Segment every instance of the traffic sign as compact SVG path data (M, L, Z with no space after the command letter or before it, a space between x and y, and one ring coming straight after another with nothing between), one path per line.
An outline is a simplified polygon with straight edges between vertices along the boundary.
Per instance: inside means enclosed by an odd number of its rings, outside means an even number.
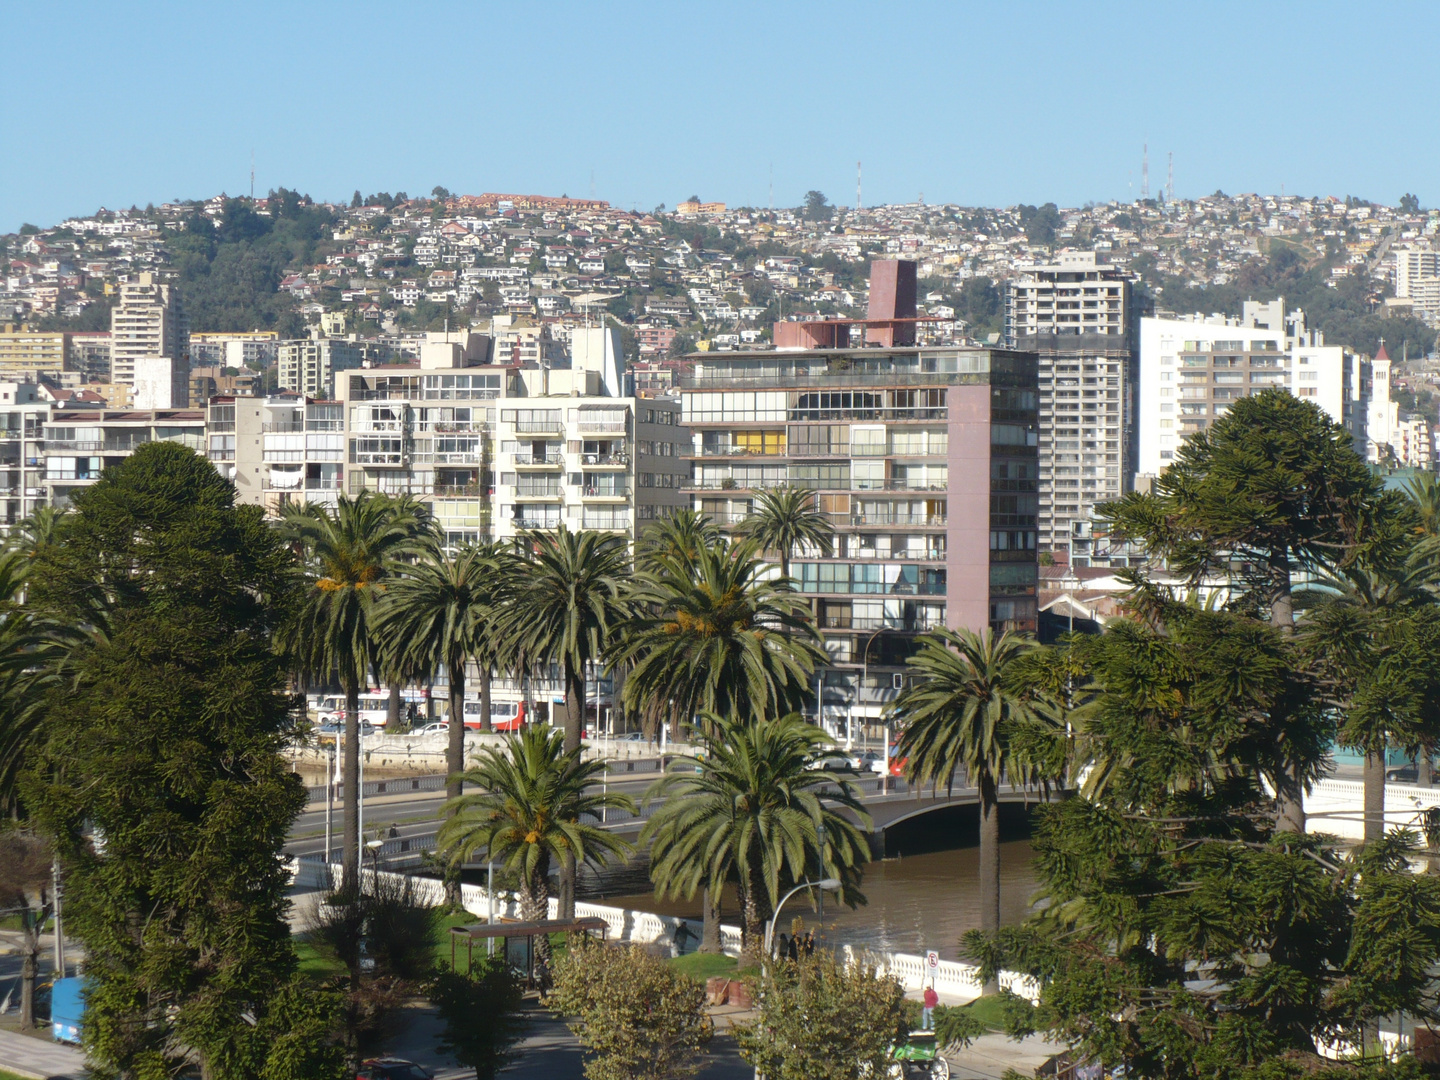
M927 967L932 974L938 969L939 959L938 951L932 950L926 952L925 958Z

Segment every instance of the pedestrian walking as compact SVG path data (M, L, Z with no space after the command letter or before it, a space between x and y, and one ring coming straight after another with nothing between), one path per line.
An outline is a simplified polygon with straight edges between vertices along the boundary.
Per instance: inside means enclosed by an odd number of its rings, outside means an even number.
M922 1030L929 1031L934 1030L933 1010L939 1002L938 995L932 983L925 988L923 995L922 1024Z

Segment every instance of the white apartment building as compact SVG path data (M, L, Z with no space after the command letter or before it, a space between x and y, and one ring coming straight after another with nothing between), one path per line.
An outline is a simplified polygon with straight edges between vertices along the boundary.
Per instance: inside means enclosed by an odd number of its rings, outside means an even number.
M197 366L216 365L242 370L247 367L258 370L267 367L276 361L280 342L278 334L272 330L240 333L197 333L190 336L191 361Z
M1405 467L1430 470L1435 466L1433 433L1428 418L1418 414L1405 414L1398 419L1393 446L1397 463Z
M1097 504L1119 498L1128 488L1134 469L1133 395L1136 364L1130 280L1123 271L1104 262L1095 252L1060 252L1053 263L1026 267L1005 289L1005 327L1008 347L1035 352L1038 358L1039 429L1039 498L1038 543L1041 550L1063 551L1084 563L1092 552L1088 523Z
M1440 278L1440 252L1432 250L1415 248L1402 248L1394 251L1395 265L1395 295L1397 299L1409 299L1416 298L1417 286L1420 282Z
M172 410L53 408L43 427L41 457L44 463L44 501L56 506L66 506L75 491L93 484L104 469L118 463L146 443L162 441L177 442L198 453L205 452L205 410L176 409Z
M134 405L142 409L181 408L188 403L189 347L188 325L175 286L161 283L153 273L143 271L132 281L119 285L119 303L111 312L110 360L112 381L134 387Z
M333 398L334 376L336 372L359 367L365 358L361 345L338 339L321 338L284 341L277 347L277 388L310 397Z
M1339 346L1325 345L1322 333L1306 330L1303 312L1296 310L1283 318L1283 299L1263 304L1247 301L1240 319L1199 315L1140 319L1140 370L1137 413L1138 440L1137 475L1156 476L1173 461L1177 450L1195 433L1208 427L1238 400L1267 387L1280 386L1302 399L1311 400L1354 436L1356 449L1374 463L1383 459L1393 438L1396 410L1389 393L1389 359L1382 348L1373 360L1366 360Z
M278 515L287 503L319 503L333 507L343 486L345 447L342 406L336 402L311 400L296 394L280 394L268 398L216 396L208 404L206 428L206 454L220 472L236 485L238 502L264 506L268 514Z
M45 478L45 461L42 450L44 428L54 405L43 397L37 384L22 382L0 382L0 525L8 528L31 514L48 500Z

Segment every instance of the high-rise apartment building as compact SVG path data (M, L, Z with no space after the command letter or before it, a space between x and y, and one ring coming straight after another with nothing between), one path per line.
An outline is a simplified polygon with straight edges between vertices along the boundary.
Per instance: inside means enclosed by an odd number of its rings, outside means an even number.
M1032 630L1036 627L1037 400L1035 356L1009 350L883 346L779 349L774 351L696 354L680 383L684 425L691 430L692 504L731 532L751 518L761 491L784 486L809 490L836 530L832 554L808 548L795 553L790 567L798 589L811 601L833 666L823 677L826 722L845 716L874 721L897 692L917 634L940 626ZM848 327L798 324L854 341ZM899 320L882 319L876 328L889 329Z
M333 507L343 486L345 443L342 404L328 401L317 402L295 394L279 394L268 398L227 395L212 397L207 407L206 454L220 472L235 483L238 502L264 506L268 514L279 515L287 504L314 503Z
M1142 317L1140 331L1140 375L1137 413L1139 436L1138 475L1155 476L1171 463L1182 444L1226 413L1234 401L1269 387L1279 387L1315 404L1351 433L1356 450L1374 463L1385 460L1396 437L1399 410L1390 397L1390 360L1382 346L1373 359L1366 359L1340 346L1326 345L1322 332L1307 330L1303 311L1295 310L1284 316L1284 300L1265 303L1245 302L1241 316Z
M136 281L122 283L119 288L119 303L111 312L111 377L113 381L134 388L134 405L144 409L184 407L187 403L189 363L188 326L177 290L173 285L161 283L154 273L143 272L136 275Z
M1440 251L1418 248L1401 248L1394 251L1395 265L1395 298L1400 299L1418 299L1419 283L1440 280Z
M176 442L202 454L205 443L205 411L198 409L150 410L72 409L53 409L43 428L43 457L47 500L51 505L66 506L75 491L93 484L105 468L118 463L146 443L160 441Z
M1065 553L1080 563L1091 555L1088 523L1097 504L1120 497L1128 489L1136 451L1133 410L1137 364L1131 284L1124 272L1103 262L1095 252L1060 252L1053 263L1028 267L1005 288L1005 329L1007 346L1037 355L1040 432L1038 542L1042 550Z
M345 340L323 338L285 341L278 346L277 363L277 385L279 389L314 397L330 398L334 396L334 377L337 372L358 368L364 360L364 346Z

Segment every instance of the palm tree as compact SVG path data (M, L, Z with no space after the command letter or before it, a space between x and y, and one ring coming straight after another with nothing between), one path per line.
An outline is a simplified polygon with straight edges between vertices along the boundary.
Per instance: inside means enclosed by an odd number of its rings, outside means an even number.
M1023 678L1033 673L1033 666L1025 664L1026 656L1039 645L1031 638L1015 634L942 629L920 637L918 651L907 663L915 679L892 707L903 728L899 752L915 785L943 782L950 791L956 770L963 767L979 792L981 930L997 932L1000 922L998 785L1006 775L1022 763L1013 745L1025 727L1049 727L1056 723L1054 707Z
M829 739L797 713L774 719L726 719L711 716L701 737L703 757L681 759L647 793L647 799L665 799L641 831L640 843L651 842L651 876L658 894L694 896L701 887L717 898L728 881L738 885L745 929L745 948L754 955L761 948L764 922L789 885L806 880L807 875L834 876L844 881L848 903L864 900L857 890L861 867L869 856L863 829L870 821L853 786L813 767ZM715 917L707 904L707 921Z
M571 532L564 524L554 531L523 533L517 542L522 552L521 575L503 627L521 669L548 662L560 665L563 675L567 707L564 731L564 750L579 752L584 725L585 673L590 662L598 662L607 653L614 630L624 622L629 610L621 598L622 584L630 570L624 539L596 531ZM573 915L575 864L571 855L563 854L560 876L561 912L566 919Z
M1440 476L1430 471L1422 471L1416 473L1401 486L1413 505L1420 519L1420 528L1426 536L1440 536Z
M766 565L757 558L754 540L734 544L720 540L689 553L651 556L652 570L642 576L629 594L636 612L612 655L613 661L630 665L623 692L625 707L640 709L651 722L669 706L687 723L703 712L744 719L778 716L800 708L816 666L826 662L805 600L774 581L761 579Z
M608 766L600 760L584 760L579 749L564 750L562 733L535 725L478 754L462 778L476 790L448 800L440 812L447 817L436 836L439 847L457 867L480 853L519 875L522 920L533 921L548 918L549 872L554 862L605 864L609 857L625 853L630 845L596 824L605 808L634 810L634 802L624 793L598 791L595 785ZM549 943L543 936L536 941L542 968L549 966Z
M827 516L816 509L813 492L801 489L783 487L761 492L756 499L753 518L743 527L746 535L756 540L762 550L779 552L782 573L787 579L790 575L790 560L797 546L805 543L816 548L825 556L832 555L834 530Z
M286 508L280 528L303 553L308 584L289 622L280 630L279 644L308 677L320 681L337 678L346 697L344 765L342 890L351 891L357 886L359 827L359 695L380 658L373 626L378 595L403 558L414 552L430 521L415 506L364 490L353 498L341 494L334 511L318 505Z
M622 599L622 586L630 571L624 539L596 531L572 532L562 525L554 531L524 533L519 541L524 560L506 625L516 644L516 651L531 662L556 662L563 670L567 705L565 749L578 750L581 742L584 714L584 675L588 664L603 658L615 629L622 624L629 610Z
M404 576L390 586L376 617L375 630L387 668L435 673L443 665L448 677L449 723L447 755L447 798L454 799L462 793L461 774L464 769L464 706L467 663L472 659L488 655L487 642L493 638L491 630L501 589L508 584L502 552L493 545L467 545L450 557L437 536L427 540L415 565L404 567ZM481 665L483 726L488 730L488 662Z
M637 570L644 572L660 569L664 561L678 558L687 561L693 561L701 550L713 546L721 537L720 529L711 518L692 509L677 509L667 516L657 519L644 530L638 541L636 558Z
M65 643L79 637L78 631L64 629L38 617L22 603L30 557L22 548L0 552L0 815L15 816L19 813L20 779L44 735L47 695L58 679Z

